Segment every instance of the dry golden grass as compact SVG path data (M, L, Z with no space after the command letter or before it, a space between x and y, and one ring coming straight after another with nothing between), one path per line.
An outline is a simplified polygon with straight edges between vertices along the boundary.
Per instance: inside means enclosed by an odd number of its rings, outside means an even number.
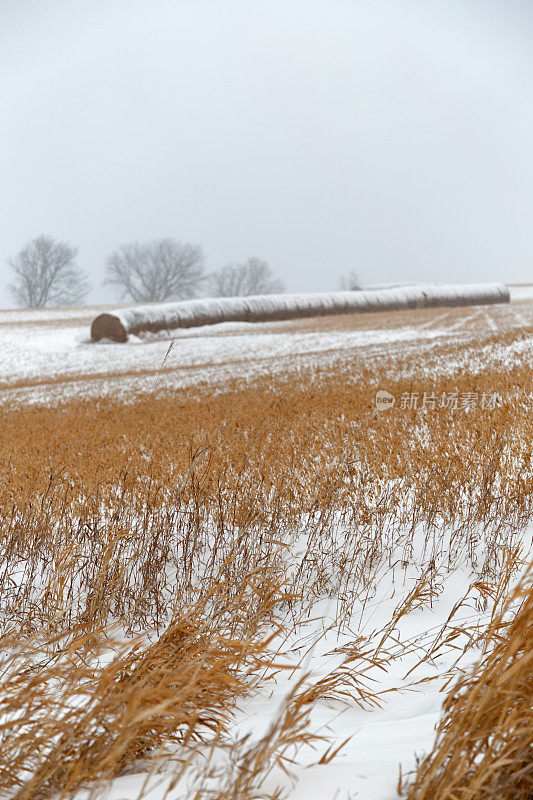
M113 778L132 762L171 743L183 746L223 733L236 700L249 689L252 676L264 666L261 656L267 642L259 639L266 618L262 613L251 619L246 636L240 638L211 624L203 606L190 609L177 609L163 634L152 644L122 644L100 634L55 637L53 655L49 651L52 642L35 637L21 647L11 642L12 656L3 661L3 679L0 683L0 711L4 722L0 726L0 792L20 786L15 798L29 800L60 792L61 796L87 785L93 778ZM245 594L231 606L231 612L238 617L249 598ZM100 664L99 657L107 655L112 645L115 652L108 663ZM263 611L272 606L273 594L265 600ZM250 588L258 576L249 576Z
M0 599L3 616L24 631L27 621L20 613L24 598L32 606L31 621L59 620L58 607L66 614L65 625L84 617L99 625L112 615L144 628L148 620L165 614L158 602L167 603L165 565L173 567L176 590L191 599L200 570L214 577L222 560L235 557L227 571L238 587L238 576L275 551L275 541L297 528L309 536L309 556L299 564L299 585L326 592L334 571L337 591L341 580L347 593L385 557L401 534L408 559L411 531L424 524L429 530L454 528L455 556L464 548L472 550L474 528L484 527L486 537L510 541L531 513L530 474L531 417L527 406L507 384L509 375L498 386L510 401L494 411L419 414L402 410L377 419L372 416L371 396L345 376L304 387L294 381L187 402L182 397L153 398L127 407L108 402L78 404L60 409L23 409L5 414L0 448L5 473L0 490L3 513L2 561L5 576L24 563L25 580L15 588L4 584ZM481 392L494 386L494 377L477 378L474 388ZM48 587L35 606L34 587L46 577ZM490 572L498 563L498 549L493 548L485 569ZM339 546L339 539L349 528L359 533ZM529 377L524 371L513 376L517 383ZM464 379L453 386L471 388L471 381ZM438 551L440 536L434 532L432 547Z
M131 402L77 400L57 407L3 408L0 425L0 647L2 653L0 751L0 790L27 799L67 793L96 779L116 776L139 758L178 745L193 752L196 743L222 737L236 700L249 690L261 671L275 670L276 656L267 650L273 630L281 637L308 615L316 599L335 597L337 626L349 618L355 600L371 597L379 569L397 559L405 566L416 561L414 538L422 532L424 547L419 580L371 648L355 640L340 667L313 687L300 686L265 739L243 751L240 769L217 797L250 799L271 764L291 747L308 740L305 709L319 699L348 700L368 707L380 701L366 683L366 670L396 657L389 635L400 618L438 596L438 572L467 559L476 578L469 589L480 602L500 600L523 555L516 549L518 535L531 518L532 377L528 362L518 357L511 366L493 368L489 355L500 346L519 341L521 335L508 331L478 337L475 348L488 354L483 370L462 373L462 351L451 343L439 346L428 366L433 379L413 378L412 356L389 355L365 368L360 358L279 378L225 386L224 391L154 392ZM400 397L403 391L500 393L504 403L493 410L392 410L377 415L371 402L379 386ZM433 634L424 646L432 654L451 643L449 630ZM136 644L126 637L143 635Z
M445 715L440 724L434 751L420 766L415 780L408 793L409 800L529 800L533 795L533 566L526 578L511 595L503 610L492 623L484 638L485 652L472 673L460 678L445 701Z

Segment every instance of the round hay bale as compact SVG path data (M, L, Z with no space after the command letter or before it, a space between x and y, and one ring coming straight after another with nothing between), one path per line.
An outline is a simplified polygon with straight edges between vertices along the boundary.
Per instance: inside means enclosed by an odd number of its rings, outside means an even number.
M278 295L258 295L245 298L209 298L125 308L99 315L91 325L91 337L96 341L104 338L117 342L126 342L129 334L164 331L230 321L260 322L356 312L376 312L442 306L449 306L509 302L509 290L501 284L472 284L468 285L422 284L396 288L350 292Z
M102 339L109 339L121 343L127 342L128 338L127 332L123 324L117 316L107 313L103 313L94 319L91 325L91 337L94 341L98 341Z

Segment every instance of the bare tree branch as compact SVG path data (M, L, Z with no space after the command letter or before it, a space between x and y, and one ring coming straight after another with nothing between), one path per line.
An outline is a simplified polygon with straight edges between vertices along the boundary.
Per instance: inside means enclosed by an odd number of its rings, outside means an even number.
M356 272L352 270L351 272L341 277L340 282L341 289L348 291L356 291L361 290L360 278Z
M162 302L173 299L185 299L195 297L204 279L204 256L200 246L180 242L170 238L165 238L142 244L136 242L122 245L108 257L106 265L106 283L118 287L124 298L129 298L135 302Z
M283 282L275 277L267 262L257 258L250 258L243 264L230 264L209 275L209 285L212 295L221 297L258 295L263 294L279 294L285 292L285 286Z
M89 286L85 273L76 266L77 249L65 242L57 242L51 237L42 235L33 239L15 256L7 260L14 274L14 281L8 287L16 302L25 307L36 308L47 306L60 306L71 305L82 301L87 293Z

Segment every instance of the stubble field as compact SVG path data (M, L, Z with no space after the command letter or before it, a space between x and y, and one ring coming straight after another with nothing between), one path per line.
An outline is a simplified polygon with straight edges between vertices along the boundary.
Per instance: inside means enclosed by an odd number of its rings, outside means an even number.
M1 369L0 594L0 793L11 798L90 796L252 800L256 798L355 798L390 800L401 790L411 798L529 798L533 787L531 642L533 307L529 293L517 290L508 306L359 315L282 324L220 326L179 334L176 339L138 339L127 345L85 343L85 313L0 314L0 340L7 354ZM378 412L373 401L379 388L395 396L394 408Z

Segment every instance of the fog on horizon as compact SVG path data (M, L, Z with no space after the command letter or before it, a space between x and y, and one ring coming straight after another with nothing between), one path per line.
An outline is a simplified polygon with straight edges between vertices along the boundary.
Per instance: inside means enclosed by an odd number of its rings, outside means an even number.
M419 281L533 281L530 232L533 215L533 61L531 54L533 7L525 0L270 0L262 2L193 0L91 0L3 0L0 11L0 176L0 308L13 305L6 288L10 273L4 260L41 232L79 246L79 265L89 272L93 286L88 302L108 302L114 298L101 284L106 254L124 242L168 236L203 245L209 271L253 255L267 260L290 291L338 290L340 275L355 270L365 284Z

